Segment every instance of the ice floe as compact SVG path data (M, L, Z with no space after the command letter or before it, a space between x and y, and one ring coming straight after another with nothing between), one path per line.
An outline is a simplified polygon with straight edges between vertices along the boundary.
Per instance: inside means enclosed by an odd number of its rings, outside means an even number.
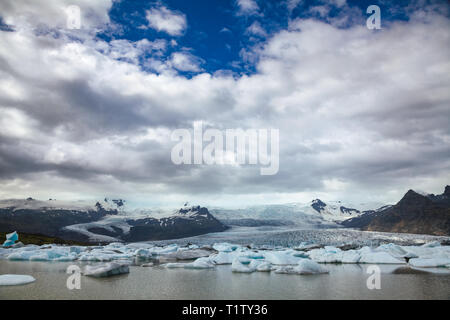
M450 246L444 246L437 243L413 246L401 246L390 243L372 247L365 246L359 249L356 245L348 246L328 246L320 247L313 244L306 244L293 248L247 246L228 243L216 243L210 246L202 246L190 244L183 246L172 244L163 246L152 243L122 243L117 242L102 246L27 245L19 248L15 247L0 248L0 259L27 261L75 261L89 263L95 262L102 263L90 266L85 274L95 276L102 274L110 275L122 270L120 266L132 263L150 266L163 266L169 269L175 268L192 269L213 269L219 265L230 264L232 271L237 273L270 272L299 274L316 273L322 273L325 269L316 267L321 264L334 263L359 264L380 264L403 265L413 268L438 268L449 271L450 267Z
M0 286L5 286L22 285L34 282L36 279L33 277L29 275L8 274L7 274L2 274L4 275L0 275Z
M89 265L85 267L84 274L85 276L98 277L107 277L115 275L124 274L129 273L129 266L126 264L119 263L113 262L109 262L111 263L107 263L98 265Z
M450 258L415 258L409 260L409 264L414 267L423 268L444 267L450 268Z
M302 275L323 274L328 273L328 270L316 262L312 260L308 259L301 259L296 266L284 266L278 267L275 271L275 273L284 274L295 274Z
M165 264L166 268L175 268L196 269L205 269L214 268L214 263L207 257L197 258L194 262L188 263L169 263Z

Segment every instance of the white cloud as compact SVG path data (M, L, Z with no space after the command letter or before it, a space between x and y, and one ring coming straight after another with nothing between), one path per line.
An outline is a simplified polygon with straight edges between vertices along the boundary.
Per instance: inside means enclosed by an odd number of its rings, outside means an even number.
M5 23L20 28L36 28L44 26L52 28L64 29L67 25L67 7L74 5L80 7L81 19L81 28L84 30L90 30L103 27L110 22L108 12L112 6L113 0L95 0L97 1L83 0L23 0L19 1L0 1L0 11Z
M259 7L256 1L254 0L238 0L236 1L238 8L238 15L253 15L258 14L259 10Z
M198 58L191 54L187 52L176 52L171 55L170 64L173 67L178 70L183 71L199 72L202 70L200 64L201 66L202 61Z
M266 31L264 29L258 21L254 21L246 30L246 32L249 34L256 35L262 37L266 37L267 35Z
M150 27L158 31L162 31L167 33L173 36L178 36L182 35L187 26L186 16L184 14L169 10L169 9L163 6L160 6L146 11L146 18L148 21Z

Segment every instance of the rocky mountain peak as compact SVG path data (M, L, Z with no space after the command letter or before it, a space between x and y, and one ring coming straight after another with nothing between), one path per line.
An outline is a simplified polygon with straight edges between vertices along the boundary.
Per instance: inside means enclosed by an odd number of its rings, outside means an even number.
M311 207L315 210L320 213L326 206L326 204L322 201L319 199L314 199L311 204Z
M427 197L420 194L410 189L397 204L396 206L401 206L399 207L407 206L411 206L420 207L427 204L431 202Z
M444 194L445 196L449 196L450 198L450 185L448 185L445 187Z

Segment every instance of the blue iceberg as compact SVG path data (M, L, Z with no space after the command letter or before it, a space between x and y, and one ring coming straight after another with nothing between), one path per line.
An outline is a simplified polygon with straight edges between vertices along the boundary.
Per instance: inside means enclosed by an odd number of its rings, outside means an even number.
M18 241L19 237L17 232L15 230L14 232L7 234L6 235L6 239L14 242L17 241Z
M6 240L3 244L3 247L9 247L15 244L16 241L18 241L19 237L17 232L15 230L14 232L7 234L6 235Z

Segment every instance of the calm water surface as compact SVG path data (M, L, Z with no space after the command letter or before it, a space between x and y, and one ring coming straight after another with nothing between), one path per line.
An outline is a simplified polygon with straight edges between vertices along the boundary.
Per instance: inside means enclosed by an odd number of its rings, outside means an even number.
M450 299L450 274L391 274L399 266L381 265L381 290L368 290L366 284L368 276L365 265L326 265L331 274L306 276L256 272L251 274L242 274L232 273L230 265L217 266L210 270L166 269L162 267L151 267L131 266L129 274L100 279L81 276L81 290L67 290L66 281L69 275L65 273L67 266L72 263L52 262L2 261L0 263L0 273L28 274L36 277L36 282L24 286L0 287L0 299Z

